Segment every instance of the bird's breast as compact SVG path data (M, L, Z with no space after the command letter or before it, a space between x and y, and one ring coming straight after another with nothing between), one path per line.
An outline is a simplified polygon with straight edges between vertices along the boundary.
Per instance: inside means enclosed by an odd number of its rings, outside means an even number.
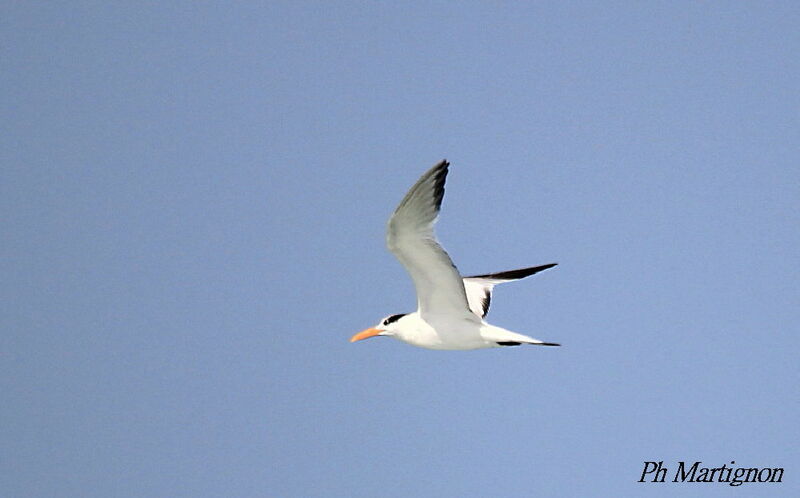
M480 324L469 320L444 320L438 321L433 324L419 317L418 317L401 332L395 336L399 339L414 346L438 350L466 350L487 348L493 346L480 335Z

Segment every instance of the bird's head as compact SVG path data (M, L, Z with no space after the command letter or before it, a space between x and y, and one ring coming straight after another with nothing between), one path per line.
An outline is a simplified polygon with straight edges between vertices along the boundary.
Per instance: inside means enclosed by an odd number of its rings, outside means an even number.
M396 334L399 329L399 320L407 314L396 314L385 317L381 320L378 325L358 333L351 337L350 342L354 342L376 336L391 336Z

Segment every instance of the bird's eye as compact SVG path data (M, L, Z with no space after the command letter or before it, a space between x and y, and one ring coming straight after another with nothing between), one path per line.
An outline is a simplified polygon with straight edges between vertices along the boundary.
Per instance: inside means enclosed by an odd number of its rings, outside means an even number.
M387 326L392 323L402 318L406 314L396 314L388 317L382 322L383 326Z

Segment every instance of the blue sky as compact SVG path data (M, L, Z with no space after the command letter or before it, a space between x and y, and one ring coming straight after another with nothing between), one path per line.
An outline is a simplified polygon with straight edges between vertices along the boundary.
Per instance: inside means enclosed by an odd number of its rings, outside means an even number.
M0 486L8 497L91 496L469 497L496 496L729 496L726 484L636 484L645 460L692 461L786 468L784 484L746 484L746 496L798 496L800 398L798 361L800 202L800 8L796 2L429 2L414 4L356 3L74 2L71 6L12 2L0 7L0 156L1 272L0 294ZM497 289L489 319L500 326L564 345L560 348L514 348L469 352L427 352L384 337L350 345L346 339L388 314L414 310L412 282L384 247L385 220L416 177L443 157L453 162L437 233L463 273L491 272L558 261L555 269Z

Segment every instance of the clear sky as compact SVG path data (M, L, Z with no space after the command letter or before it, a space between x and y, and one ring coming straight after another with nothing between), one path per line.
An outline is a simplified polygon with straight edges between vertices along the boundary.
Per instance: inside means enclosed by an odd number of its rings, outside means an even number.
M330 497L731 496L800 496L800 335L800 2L504 2L5 2L0 9L0 276L0 490L8 497ZM497 289L489 319L500 326L564 345L560 348L521 347L467 352L429 352L383 337L350 345L348 337L391 313L413 311L416 299L408 276L384 246L385 221L418 175L443 157L453 162L437 233L462 272L479 274L558 261L557 268ZM643 461L660 460L673 471L677 461L786 468L783 484L639 484Z

